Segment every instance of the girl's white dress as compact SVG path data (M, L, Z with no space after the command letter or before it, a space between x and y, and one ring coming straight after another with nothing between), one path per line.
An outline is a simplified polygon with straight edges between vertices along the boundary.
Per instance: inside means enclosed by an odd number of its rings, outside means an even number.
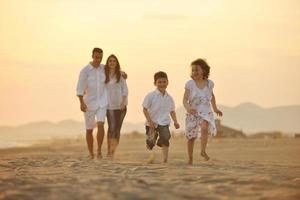
M209 126L208 129L209 134L213 136L215 136L217 132L216 128L215 123L214 115L211 108L211 102L213 89L214 85L213 81L212 81L208 79L208 84L203 88L202 89L197 86L195 81L193 80L189 80L184 87L190 91L190 95L188 101L189 104L191 108L197 109L197 113L198 114L194 115L187 113L186 116L186 130L185 134L188 139L200 137L201 133L201 128L200 124L204 121L203 120L207 121Z

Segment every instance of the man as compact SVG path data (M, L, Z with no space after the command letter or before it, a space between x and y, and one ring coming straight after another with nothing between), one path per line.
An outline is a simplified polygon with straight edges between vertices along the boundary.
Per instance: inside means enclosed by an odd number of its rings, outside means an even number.
M103 57L103 53L102 49L98 48L94 48L92 52L92 61L86 66L81 70L77 86L77 95L79 98L81 111L84 112L85 125L86 129L86 140L89 152L90 159L94 159L93 140L93 130L97 125L97 141L98 147L97 154L97 158L102 159L102 154L101 149L103 141L104 135L104 124L107 106L108 105L107 94L104 81L105 81L104 67L101 63Z

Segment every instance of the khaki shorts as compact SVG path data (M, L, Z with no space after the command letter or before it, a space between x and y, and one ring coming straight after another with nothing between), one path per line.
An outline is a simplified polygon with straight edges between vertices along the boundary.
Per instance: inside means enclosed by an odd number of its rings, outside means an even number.
M84 116L86 129L92 129L96 127L96 122L103 122L104 124L105 120L106 112L106 108L99 108L96 110L92 111L88 111L84 112Z

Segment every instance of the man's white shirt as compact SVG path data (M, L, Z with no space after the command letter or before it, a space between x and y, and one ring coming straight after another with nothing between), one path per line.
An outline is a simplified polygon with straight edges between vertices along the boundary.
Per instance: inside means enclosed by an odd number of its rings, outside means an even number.
M100 64L101 65L97 68L93 67L90 63L87 66L83 68L80 72L79 78L77 86L77 96L83 96L85 104L87 105L87 110L92 111L96 110L99 108L107 108L108 104L107 90L105 86L105 80L104 65Z

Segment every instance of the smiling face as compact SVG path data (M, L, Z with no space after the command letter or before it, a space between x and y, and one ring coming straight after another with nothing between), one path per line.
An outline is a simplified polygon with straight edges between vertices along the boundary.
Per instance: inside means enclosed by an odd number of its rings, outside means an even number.
M168 79L166 78L159 78L154 82L156 83L154 83L157 88L160 92L165 92L166 89L168 85Z
M110 57L108 60L108 67L113 70L115 70L117 66L117 64L118 64L116 59L114 57Z
M203 79L203 75L204 73L202 69L199 65L194 65L190 66L192 67L191 71L192 70L191 74L192 78L196 80L200 80Z
M101 62L103 57L103 53L98 52L94 52L92 56L93 60L93 63L98 66L98 64L99 66Z

